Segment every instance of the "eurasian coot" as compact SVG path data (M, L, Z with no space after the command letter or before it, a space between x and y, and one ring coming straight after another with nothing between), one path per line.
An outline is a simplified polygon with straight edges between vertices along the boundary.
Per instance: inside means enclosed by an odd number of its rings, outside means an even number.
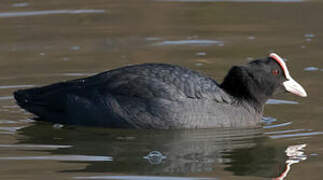
M265 102L276 93L286 91L303 97L307 96L305 90L291 77L284 61L276 54L272 53L268 58L255 60L243 66L232 66L221 85L211 78L186 68L175 65L163 64L145 64L128 66L104 72L87 78L58 83L42 87L20 90L13 93L19 106L38 116L38 119L55 123L120 128L154 128L158 129L179 128L201 128L224 127L254 127L259 125Z

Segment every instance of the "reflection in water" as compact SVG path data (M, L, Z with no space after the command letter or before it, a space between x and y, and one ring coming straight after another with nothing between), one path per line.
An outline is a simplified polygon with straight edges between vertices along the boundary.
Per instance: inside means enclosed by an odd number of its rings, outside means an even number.
M106 180L104 179L113 180L216 180L216 178L207 178L189 177L179 177L161 176L89 176L87 177L74 177L74 179L89 179Z
M59 129L55 129L50 125L44 124L40 124L24 128L19 130L19 134L25 136L20 141L21 144L55 144L64 145L68 144L70 147L66 148L62 148L47 150L53 155L45 156L48 157L67 156L72 157L76 155L107 156L113 158L113 161L97 161L89 162L85 169L77 170L69 170L67 169L63 172L104 172L115 173L138 174L148 175L148 178L155 175L162 176L185 176L188 174L197 176L201 173L214 175L223 168L223 163L230 166L224 169L239 175L242 174L263 177L276 177L284 170L282 164L284 164L284 147L266 145L267 138L263 137L263 128L251 129L209 129L187 130L170 130L166 131L158 130L129 130L94 128L72 127L67 126ZM91 178L104 179L112 178L96 176ZM138 178L143 178L136 176L131 176L131 179Z
M74 177L74 179L92 179L103 180L107 179L112 180L216 180L216 178L208 178L190 177L179 177L161 176L89 176L87 177Z
M302 2L305 0L154 0L157 1L174 2Z
M1 12L0 14L0 18L17 17L34 16L39 15L43 15L60 14L80 14L97 13L105 13L105 10L96 9L98 10L90 9L82 9L78 10L49 10L35 11L17 12Z
M231 152L227 153L226 158L231 159L231 161L225 163L229 166L224 169L230 171L234 173L234 175L241 176L252 176L269 178L278 177L284 170L284 163L287 158L284 152L286 146L282 145L278 146L272 146L260 143L259 143L254 146L249 148L245 148L235 149Z
M307 155L305 155L303 151L306 146L306 144L300 144L302 145L298 145L288 146L285 152L288 158L286 161L286 168L284 172L282 172L282 174L278 177L274 179L276 180L282 180L286 178L291 169L291 165L294 164L298 163L307 159Z

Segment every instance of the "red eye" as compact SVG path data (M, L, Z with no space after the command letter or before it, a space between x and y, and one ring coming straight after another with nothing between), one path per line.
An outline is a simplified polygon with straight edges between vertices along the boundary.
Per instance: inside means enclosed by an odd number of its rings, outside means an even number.
M279 72L277 69L273 69L275 70L272 70L272 74L276 76L277 74L278 76Z

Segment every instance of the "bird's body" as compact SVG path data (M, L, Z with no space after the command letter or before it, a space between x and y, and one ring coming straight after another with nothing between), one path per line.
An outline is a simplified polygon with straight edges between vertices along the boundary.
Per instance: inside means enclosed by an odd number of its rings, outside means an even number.
M37 115L41 120L57 123L96 126L118 128L151 128L158 129L181 128L201 128L224 127L254 127L259 125L262 114L263 108L267 95L260 94L254 97L245 93L244 84L250 81L244 77L245 72L232 68L224 81L221 85L211 78L186 68L175 65L161 64L143 64L124 67L109 71L104 72L91 77L58 83L52 85L24 90L19 90L15 92L15 97L19 105L23 108ZM244 94L240 95L235 89L239 89ZM235 81L241 81L244 83L235 83ZM276 62L273 66L279 67ZM231 78L230 74L237 77Z

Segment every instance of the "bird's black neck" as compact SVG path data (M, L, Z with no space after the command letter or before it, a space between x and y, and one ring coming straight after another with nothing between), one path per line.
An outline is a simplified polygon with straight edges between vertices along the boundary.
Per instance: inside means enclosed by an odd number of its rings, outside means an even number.
M222 89L232 96L239 102L244 102L248 104L252 107L258 112L262 112L263 110L264 105L268 98L257 86L251 79L251 78L243 69L243 68L236 66L234 66L229 72L225 78L220 86Z

